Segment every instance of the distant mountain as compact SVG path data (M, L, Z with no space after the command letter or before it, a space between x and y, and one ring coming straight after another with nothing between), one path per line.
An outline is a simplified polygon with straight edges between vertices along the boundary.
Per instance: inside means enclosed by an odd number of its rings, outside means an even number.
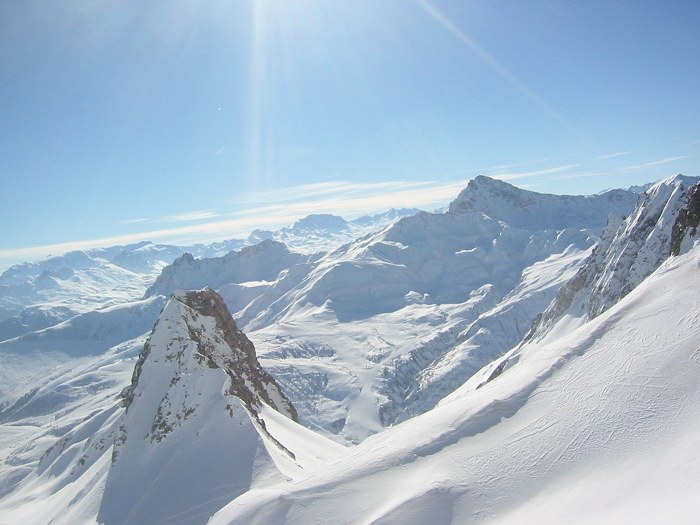
M563 283L573 275L598 238L610 214L631 213L639 195L619 190L588 197L547 195L521 190L501 181L480 177L470 182L444 214L418 213L327 253L309 256L291 252L270 240L222 258L204 259L183 258L163 271L148 295L206 286L219 290L239 323L260 347L262 361L276 376L302 413L302 422L357 442L385 427L428 410L488 362L503 354L522 338L538 313L545 309ZM295 226L300 231L306 227L344 228L344 223L331 216L316 216Z
M358 238L383 228L404 217L408 217L420 213L419 209L392 209L386 212L370 216L364 216L351 221L347 221L341 217L329 214L313 214L299 220L289 227L284 227L277 231L254 230L247 240L252 244L267 240L274 240L283 243L293 250L304 253L323 252L331 251Z
M17 264L0 274L0 341L52 326L77 314L139 299L164 268L186 253L193 258L219 258L266 240L284 242L295 250L308 254L321 251L329 251L368 233L382 228L402 217L415 213L419 210L401 209L364 217L349 222L337 216L325 215L311 215L298 221L291 226L277 231L257 230L246 239L234 239L206 244L179 246L143 242L127 245L70 252L38 262Z
M500 180L479 176L472 180L449 207L449 211L454 214L470 213L475 214L482 213L494 220L501 221L525 230L544 230L572 228L602 228L601 217L607 217L606 213L629 214L638 197L633 192L622 190L610 190L596 195L580 196L543 194L520 189Z
M310 216L252 245L218 244L184 253L148 243L72 254L33 265L20 265L0 279L7 292L0 300L15 312L0 323L0 333L20 334L0 342L0 516L8 522L65 525L77 523L299 524L312 523L553 523L572 522L694 523L700 466L696 453L700 415L700 323L700 178L676 176L651 185L643 193L615 190L588 197L538 194L481 176L472 181L443 213L417 213L369 231L331 215ZM291 248L278 239L283 233L299 244L308 235L306 249ZM325 238L332 249L314 250Z
M254 283L275 281L283 270L310 260L309 256L288 251L286 245L276 241L268 240L253 246L249 246L221 257L200 259L195 259L189 252L175 260L171 266L165 267L152 286L147 289L145 296L150 297L158 294L167 296L178 290L196 289L208 286L218 288L230 283Z

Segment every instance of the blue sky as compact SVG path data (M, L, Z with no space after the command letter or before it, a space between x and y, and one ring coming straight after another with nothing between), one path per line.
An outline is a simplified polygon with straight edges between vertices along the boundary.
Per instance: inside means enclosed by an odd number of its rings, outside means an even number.
M678 173L699 175L700 124L700 1L603 1L275 0L259 1L11 0L0 3L0 172L2 176L0 266L74 249L144 240L178 243L243 236L253 228L276 228L309 213L335 213L350 218L395 207L435 208L448 203L471 178L483 173L538 191L582 194L647 182Z

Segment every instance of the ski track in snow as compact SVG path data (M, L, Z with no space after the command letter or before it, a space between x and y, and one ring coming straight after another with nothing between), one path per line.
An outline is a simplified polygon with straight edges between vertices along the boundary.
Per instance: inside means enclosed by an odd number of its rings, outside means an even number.
M667 505L679 497L663 487L669 482L692 502L698 488L698 459L685 440L697 438L696 423L700 414L699 363L694 358L700 336L698 320L700 284L694 259L700 256L696 249L668 275L661 272L607 313L555 344L534 345L522 349L521 361L491 383L476 391L468 384L444 400L437 409L364 441L317 479L273 490L248 493L222 511L212 523L245 523L256 518L268 524L283 516L286 523L301 523L332 518L337 523L415 523L430 515L432 523L479 523L497 519L501 523L557 523L570 518L584 524L605 515L635 515L645 524L669 519L691 524L695 515L688 507ZM625 487L643 486L614 501L607 497L600 473L606 471L612 483ZM626 468L637 463L665 474L659 479L640 482L627 474ZM576 493L565 488L573 484L579 486L575 504L579 514L570 517L565 506L556 505L559 495L570 500ZM651 489L665 496L652 509L644 499ZM677 279L690 285L680 294L668 294ZM668 323L679 327L679 341L663 329ZM679 317L679 302L694 313ZM536 517L527 514L536 501L539 505ZM686 462L685 477L674 472ZM669 452L679 445L683 447L678 457ZM602 497L606 506L595 505Z

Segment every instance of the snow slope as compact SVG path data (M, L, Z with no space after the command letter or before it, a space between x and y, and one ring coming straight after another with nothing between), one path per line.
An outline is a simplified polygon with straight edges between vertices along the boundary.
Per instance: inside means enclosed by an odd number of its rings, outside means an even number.
M36 397L35 390L29 387L34 381L51 374L53 369L65 364L69 366L72 360L88 356L98 356L115 346L143 335L149 331L165 303L163 296L124 304L77 315L66 321L45 329L0 342L0 418L12 413L33 410L35 405L44 403Z
M519 523L696 523L700 475L700 459L695 450L700 439L700 280L700 247L669 261L606 313L551 343L532 342L518 349L519 360L495 379L477 388L483 378L475 377L427 413L371 437L310 479L249 491L218 512L212 524L257 523Z
M634 288L656 269L669 255L681 253L688 250L699 236L698 228L700 200L700 179L677 175L651 185L642 196L634 212L627 218L612 217L592 255L560 292L555 300L543 313L529 337L542 337L551 329L552 325L565 316L569 318L568 326L572 327L596 316L603 312Z

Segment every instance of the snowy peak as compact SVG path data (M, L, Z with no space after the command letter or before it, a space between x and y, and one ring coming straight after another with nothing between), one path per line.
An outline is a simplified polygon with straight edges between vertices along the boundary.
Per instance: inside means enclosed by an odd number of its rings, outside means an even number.
M138 359L130 385L124 393L125 411L120 429L116 436L111 465L98 519L107 525L133 523L162 523L176 516L181 523L204 523L227 500L248 490L261 469L268 475L278 475L267 448L271 444L278 455L286 455L293 461L294 455L269 433L260 413L270 407L290 419L297 420L296 411L274 380L258 363L252 343L237 328L220 296L209 289L176 294L165 307ZM193 479L193 484L182 484L182 479Z
M342 217L330 214L312 214L296 221L290 229L298 233L304 231L322 230L335 231L340 231L346 228L348 224Z
M567 314L583 321L594 318L607 310L636 287L664 262L669 256L687 252L698 238L698 224L700 220L700 179L677 175L654 184L645 191L631 215L626 218L612 216L597 247L575 276L561 289L556 298L543 314L532 334L544 335L557 321Z
M237 327L220 295L210 289L197 291L177 292L166 306L151 335L147 341L137 363L131 385L125 394L125 403L128 411L138 390L144 363L149 359L155 362L174 362L177 366L169 380L170 387L178 384L183 376L182 369L202 367L223 371L231 382L225 394L237 396L251 413L256 413L264 403L290 418L297 421L296 411L272 377L259 365L253 344ZM167 375L165 367L159 367ZM161 351L159 356L154 350Z
M598 195L582 196L542 194L517 188L503 181L483 176L479 176L469 182L467 186L449 206L449 213L455 214L482 213L495 220L529 230L538 230L561 229L575 227L601 228L605 225L600 218L608 215L603 210L624 214L633 208L638 197L634 192L622 190L611 190Z

